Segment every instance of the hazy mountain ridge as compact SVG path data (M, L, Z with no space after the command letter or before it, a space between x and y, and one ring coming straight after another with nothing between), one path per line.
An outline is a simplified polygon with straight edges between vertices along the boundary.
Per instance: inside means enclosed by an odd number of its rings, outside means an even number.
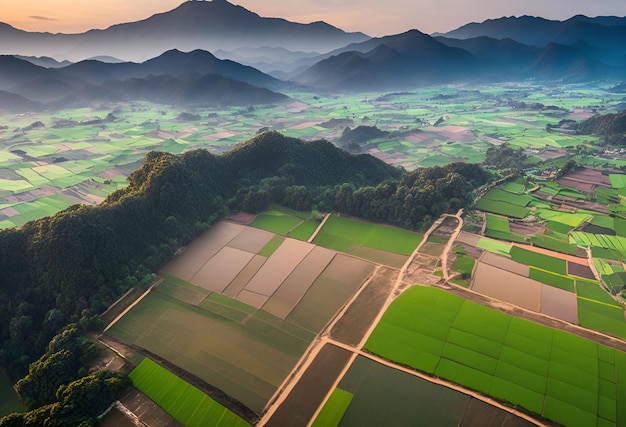
M626 18L614 17L604 17L590 18L582 15L578 15L564 21L548 20L543 18L527 16L515 17L505 17L487 20L481 23L470 23L444 34L438 34L448 38L465 39L485 36L496 39L502 39L509 38L523 44L540 47L544 47L551 43L556 43L564 45L573 45L583 42L587 45L605 52L603 59L605 61L615 60L626 53Z
M141 63L105 63L93 60L88 60L60 68L45 68L12 56L0 56L0 90L6 91L2 99L10 101L9 93L19 98L19 102L0 102L3 108L13 111L27 111L34 107L38 109L88 105L93 102L113 102L133 100L145 100L160 103L175 104L222 105L247 105L273 103L285 100L286 96L263 87L258 87L252 83L277 87L281 82L252 68L229 61L222 61L207 52L199 51L188 53L170 51L152 60Z
M335 88L353 90L365 89L374 85L384 89L442 83L460 79L477 77L478 71L482 68L479 62L471 53L459 48L446 46L427 35L415 29L401 34L372 39L362 43L351 45L333 52L327 57L293 78L298 82L326 89Z
M146 19L134 22L117 24L103 30L92 30L79 34L32 33L19 30L7 24L0 25L0 53L59 57L78 60L99 55L105 55L132 61L143 61L170 49L191 50L198 49L209 50L270 46L325 52L355 42L370 38L363 33L348 33L323 22L304 24L291 22L280 18L264 18L240 6L233 5L225 0L215 0L208 2L184 2L176 8L167 12L156 14Z
M121 80L131 78L141 78L153 75L161 75L180 76L191 73L203 74L210 73L222 75L254 85L269 88L278 88L285 83L259 71L257 69L228 60L220 60L208 51L196 50L187 53L174 49L141 63L126 62L120 63L108 63L92 60L85 60L65 67L59 70L65 74L74 76L95 84L115 80Z
M281 90L293 87L293 82L316 89L353 91L398 89L459 82L478 83L535 79L577 82L606 78L619 79L626 77L626 18L575 16L565 21L556 21L528 16L499 18L465 25L444 35L433 37L416 30L372 39L361 33L348 33L322 22L299 24L278 18L264 18L253 12L224 0L185 2L171 11L156 14L142 21L114 25L104 30L95 30L73 35L25 32L4 24L0 25L0 49L6 49L6 40L15 41L14 50L22 43L40 43L42 49L71 52L85 52L102 60L87 60L64 66L51 58L23 57L33 63L57 69L58 75L23 65L17 80L10 84L5 83L15 71L0 70L0 88L33 101L62 103L61 88L67 91L67 98L86 102L90 99L126 99L125 94L116 95L124 80L135 79L133 84L127 83L130 93L140 93L139 87L157 84L156 76L170 76L169 82L182 91L188 91L192 80L201 85L208 97L206 84L216 78L199 79L204 75L214 74L268 90ZM156 92L164 95L163 102L183 102L194 98L156 87ZM156 50L153 57L139 62L117 62L116 57L145 56ZM260 66L278 79L249 66L227 59L219 59L207 50L211 48L222 57ZM251 89L251 99L259 100L264 98ZM243 86L229 83L225 85L241 91ZM265 92L272 103L277 97ZM335 49L318 55L332 45Z
M319 61L306 70L293 73L291 77L300 82L323 89L356 90L371 90L375 88L396 89L445 83L515 81L533 79L547 81L579 82L601 79L622 79L626 77L626 18L609 17L591 18L580 15L565 21L554 21L526 16L518 18L504 18L466 25L443 36L432 37L415 30L396 35L370 39L364 42L352 44L320 56Z
M490 66L493 72L497 72L503 77L515 79L524 79L531 78L547 80L582 81L611 77L621 78L625 73L618 67L604 63L589 55L590 52L583 48L555 43L550 43L544 47L525 45L509 38L499 40L485 36L468 39L454 39L439 36L435 39L446 45L465 49Z

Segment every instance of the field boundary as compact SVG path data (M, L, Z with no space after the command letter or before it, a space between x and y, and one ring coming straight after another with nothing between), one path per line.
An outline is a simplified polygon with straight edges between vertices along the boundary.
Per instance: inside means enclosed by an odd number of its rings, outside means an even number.
M164 279L161 278L154 283L136 300L132 303L121 313L107 325L103 331L104 333L109 329L116 323L135 306L152 291L152 289L162 283Z
M259 418L257 414L241 402L225 393L220 389L212 385L188 371L172 363L160 356L142 347L132 344L124 342L112 336L107 334L106 337L113 342L125 345L155 362L171 372L179 378L196 387L220 404L248 422L253 425L257 422Z
M332 214L333 213L327 213L322 221L318 226L314 232L309 238L307 241L307 243L312 243L315 238L319 233L325 224L328 219Z

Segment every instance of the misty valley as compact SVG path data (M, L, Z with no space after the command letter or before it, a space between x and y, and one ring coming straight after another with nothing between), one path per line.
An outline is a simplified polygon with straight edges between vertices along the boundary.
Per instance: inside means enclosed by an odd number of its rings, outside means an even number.
M461 161L481 163L489 146L505 143L524 150L538 162L576 154L577 146L598 144L599 137L578 134L559 125L564 120L580 121L598 113L619 112L624 96L613 92L610 83L547 85L536 83L511 83L504 85L452 85L410 91L349 94L338 96L308 92L287 92L288 99L272 104L220 107L186 105L182 106L141 102L114 103L49 112L6 113L0 117L1 169L3 203L0 212L0 224L3 228L22 225L28 221L52 214L75 203L97 204L113 191L126 185L126 177L141 164L145 155L152 150L180 153L191 149L202 148L221 155L263 131L276 130L287 136L310 140L325 139L352 153L368 153L386 162L409 170ZM604 149L577 160L591 166L611 165L618 168L626 163L618 155L602 156Z

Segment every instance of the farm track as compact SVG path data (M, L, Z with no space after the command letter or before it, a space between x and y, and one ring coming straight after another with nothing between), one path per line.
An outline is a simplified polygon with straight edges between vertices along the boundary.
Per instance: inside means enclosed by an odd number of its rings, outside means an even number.
M442 215L426 232L423 239L403 266L385 303L358 345L353 346L337 341L330 336L331 327L338 322L345 311L356 298L358 293L354 295L344 308L313 344L305 359L298 367L299 373L291 378L291 384L283 389L283 393L278 396L261 419L257 426L271 425L272 415L306 372L323 346L329 344L351 352L352 356L311 419L310 425L354 361L357 356L363 356L389 367L457 391L506 411L538 426L552 426L549 422L541 421L489 397L444 380L430 376L366 352L362 348L389 306L402 292L415 284L415 276L411 276L411 282L407 282L409 267L419 258L420 250L434 231L448 218L455 218L458 222L440 257L444 280L436 283L426 280L427 286L434 286L473 302L522 318L547 326L569 332L590 340L626 352L626 342L602 333L589 330L543 314L530 311L502 301L480 294L468 289L448 283L449 278L448 259L451 249L460 233L463 225L462 210L453 215Z
M160 279L155 282L136 300L132 303L114 319L111 321L103 331L104 333L109 329L116 323L127 313L149 294L152 290L154 288L163 282L163 279Z
M449 283L450 277L448 263L450 252L463 227L462 210L453 215L447 214L443 215L427 230L422 240L401 268L393 285L380 309L356 346L339 341L332 336L333 329L364 290L382 268L379 264L369 277L359 288L313 341L296 366L279 388L266 407L260 419L258 415L244 405L199 378L142 348L122 343L118 343L148 356L198 388L249 422L261 426L269 426L280 425L279 420L284 419L284 409L281 415L281 404L290 402L291 392L302 393L298 388L300 382L304 382L314 374L313 367L318 366L317 357L328 352L324 349L331 346L350 353L348 360L329 387L325 396L308 421L309 426L359 355L389 367L457 391L508 412L536 425L543 426L551 426L492 398L379 357L364 351L363 347L392 302L407 289L415 285L434 286L473 302L495 309L508 314L578 335L589 340L626 352L626 342L602 333L592 331L546 315L530 311L516 306ZM456 219L457 223L439 257L427 257L440 262L444 278L432 281L432 272L419 268L411 270L417 264L422 264L425 255L420 252L427 240L448 218ZM108 325L107 330L161 282L159 280ZM108 345L114 345L117 340L105 335ZM310 240L312 240L329 216L327 215Z
M449 382L422 373L374 355L363 350L363 347L386 311L393 301L405 290L413 285L405 282L405 277L409 268L430 236L446 219L451 217L457 219L458 223L441 256L442 260L447 258L452 245L460 233L463 222L461 218L462 210L453 215L442 215L429 229L422 240L400 270L394 285L382 307L357 346L352 346L333 339L330 334L336 324L366 286L370 279L351 298L313 343L286 383L280 388L280 392L271 403L257 425L258 427L278 425L273 417L280 409L280 405L287 400L291 391L298 387L298 382L306 375L308 370L314 362L316 357L325 345L331 345L350 352L352 355L333 385L329 388L325 397L313 416L309 419L308 426L313 422L332 393L359 355L389 367L423 379L435 384L439 384L479 400L515 415L533 424L540 426L549 426L522 412L507 406L491 398ZM451 286L443 285L443 289L451 289ZM377 272L380 267L379 265L373 275Z

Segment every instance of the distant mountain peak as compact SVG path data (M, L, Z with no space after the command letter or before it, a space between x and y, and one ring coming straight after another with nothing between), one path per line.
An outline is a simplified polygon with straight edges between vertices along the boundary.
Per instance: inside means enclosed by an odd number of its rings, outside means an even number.
M233 4L226 0L184 1L172 10L154 14L148 18L131 22L115 24L105 29L93 29L80 34L56 34L23 32L0 22L0 53L17 54L31 56L58 56L76 61L95 56L109 56L128 61L145 61L173 48L185 51L200 49L208 51L256 48L267 46L316 52L327 52L349 44L370 39L366 34L356 32L349 33L322 21L307 23L292 22L282 18L263 17L241 6Z

